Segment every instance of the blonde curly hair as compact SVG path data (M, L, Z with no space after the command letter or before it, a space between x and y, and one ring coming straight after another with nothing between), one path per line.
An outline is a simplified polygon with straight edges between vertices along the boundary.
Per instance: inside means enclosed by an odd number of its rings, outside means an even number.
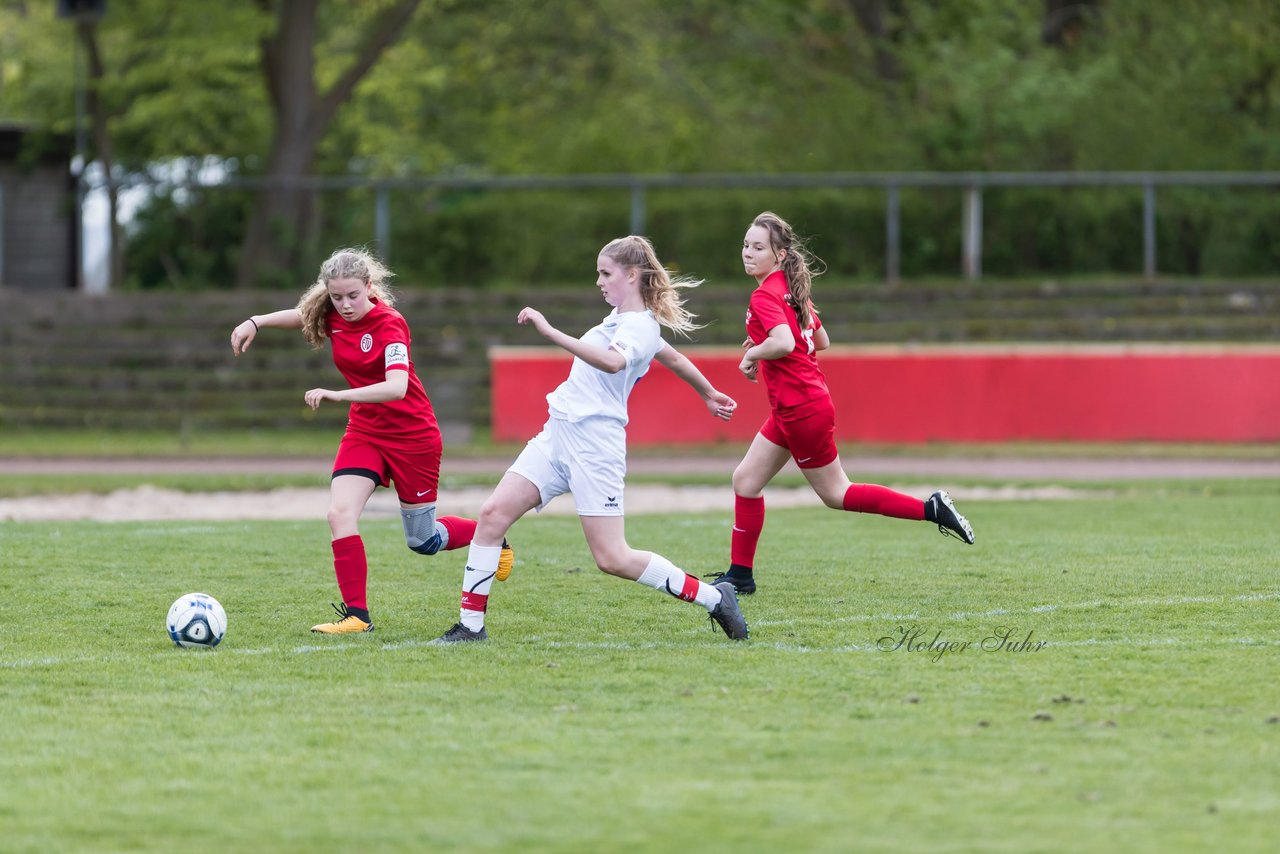
M296 307L302 318L304 338L315 348L322 348L327 337L327 317L333 309L328 290L329 282L336 279L360 279L370 286L372 298L389 306L394 304L396 298L386 283L394 274L378 259L367 250L356 248L345 248L335 251L321 266L317 280L300 298Z

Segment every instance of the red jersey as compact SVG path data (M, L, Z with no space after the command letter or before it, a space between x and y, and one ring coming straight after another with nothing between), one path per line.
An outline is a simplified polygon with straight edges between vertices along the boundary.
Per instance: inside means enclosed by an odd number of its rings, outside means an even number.
M409 356L410 335L408 326L401 313L377 300L373 306L359 321L349 322L331 309L326 320L334 364L353 388L368 386L384 381L389 370L404 370L408 372L408 385L405 397L400 400L377 403L350 403L348 431L400 446L439 442L439 431L432 407Z
M777 359L758 361L759 375L764 382L771 407L774 411L784 413L818 402L830 400L830 394L815 354L814 332L822 326L817 314L811 311L811 323L801 331L797 313L786 301L789 293L785 275L780 269L769 275L752 294L746 316L746 332L754 346L767 339L769 330L784 324L790 328L795 342L793 351Z

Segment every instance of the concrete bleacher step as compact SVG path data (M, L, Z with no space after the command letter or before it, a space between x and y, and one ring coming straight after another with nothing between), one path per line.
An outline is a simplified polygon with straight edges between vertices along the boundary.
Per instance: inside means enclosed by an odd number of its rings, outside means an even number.
M0 361L6 376L0 387L0 427L264 427L342 424L344 409L334 406L312 414L300 401L305 389L343 383L326 352L310 349L297 333L265 329L247 355L237 358L229 351L230 330L247 316L289 306L297 294L262 292L245 293L117 294L104 297L25 291L0 314ZM892 285L819 279L814 295L835 344L982 342L1275 341L1280 335L1280 285L1266 282L929 282ZM545 342L531 329L514 323L519 309L532 302L565 332L577 335L599 322L609 309L589 284L526 290L415 289L401 284L398 305L414 331L413 359L442 420L482 427L489 417L487 349L495 345L539 345ZM743 338L743 316L751 288L750 283L710 284L684 294L705 327L692 335L695 344L737 346Z

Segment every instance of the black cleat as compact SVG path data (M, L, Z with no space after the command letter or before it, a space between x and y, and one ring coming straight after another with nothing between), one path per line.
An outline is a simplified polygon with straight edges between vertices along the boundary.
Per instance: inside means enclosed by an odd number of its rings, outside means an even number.
M948 493L940 490L932 494L926 503L931 504L932 516L938 526L939 531L944 535L958 538L971 545L975 542L974 530L967 519L957 511Z
M704 579L710 579L713 585L727 582L733 585L737 594L748 595L753 594L756 590L756 584L752 575L748 573L740 575L732 566L729 571L713 573L703 576Z
M440 637L430 642L430 645L443 645L483 641L487 640L487 630L483 627L478 631L472 631L460 622L455 624Z
M746 640L749 636L749 629L737 601L736 592L732 583L723 581L713 586L722 593L722 600L714 609L709 612L709 618L722 629L729 638L735 640Z

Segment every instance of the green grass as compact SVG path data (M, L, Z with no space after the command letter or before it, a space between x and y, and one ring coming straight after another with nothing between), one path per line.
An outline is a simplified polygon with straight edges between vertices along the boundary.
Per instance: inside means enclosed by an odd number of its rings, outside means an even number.
M314 474L258 474L236 471L214 474L190 473L170 473L122 474L116 473L60 474L0 474L0 499L82 493L105 494L118 490L149 486L186 492L229 492L266 491L287 488L328 488L331 473L322 461ZM502 474L500 470L492 473L471 473L441 476L439 485L445 489L495 485ZM715 485L723 485L725 479L721 477Z
M743 601L754 639L738 645L713 632L697 608L593 570L576 519L527 518L512 531L520 561L512 581L494 587L487 645L440 649L425 644L456 619L461 554L422 558L404 550L397 519L366 519L375 634L334 638L309 635L335 595L324 523L0 524L0 823L5 851L161 851L198 844L215 850L748 851L1036 852L1065 851L1272 851L1280 815L1280 704L1274 683L1280 596L1280 483L1263 495L1168 490L1081 501L964 504L980 542L968 549L918 524L815 510L771 512L760 550L761 592ZM697 515L629 519L629 538L700 572L723 566L729 519ZM215 651L176 650L164 635L163 616L175 596L198 588L219 597L230 613L227 640ZM921 638L972 644L952 653L886 648L916 628ZM1036 652L981 649L1003 627L1048 645Z
M110 473L0 474L0 499L83 493L101 494L144 486L188 492L228 492L267 491L288 488L328 488L330 474L322 464L314 474L260 474L238 471L210 474L191 472L130 474ZM949 475L944 479L951 485L994 488L1005 487L1032 489L1047 486L1061 486L1075 493L1164 497L1169 495L1273 497L1277 490L1275 481L1265 478L1227 478L1079 481L1060 479L1023 480L994 477L968 477ZM631 484L726 488L727 476L720 473L663 473L631 473L626 480ZM924 475L892 472L860 471L854 473L860 481L887 483L922 495L937 487L938 478ZM439 482L442 490L494 486L502 475L500 464L489 472L442 474ZM806 488L807 480L799 473L782 473L769 483L772 489Z
M8 432L0 441L0 457L33 457L90 456L112 457L261 456L331 456L341 433L328 429L217 431L186 433L178 431L117 431L65 429L37 430L16 429Z

